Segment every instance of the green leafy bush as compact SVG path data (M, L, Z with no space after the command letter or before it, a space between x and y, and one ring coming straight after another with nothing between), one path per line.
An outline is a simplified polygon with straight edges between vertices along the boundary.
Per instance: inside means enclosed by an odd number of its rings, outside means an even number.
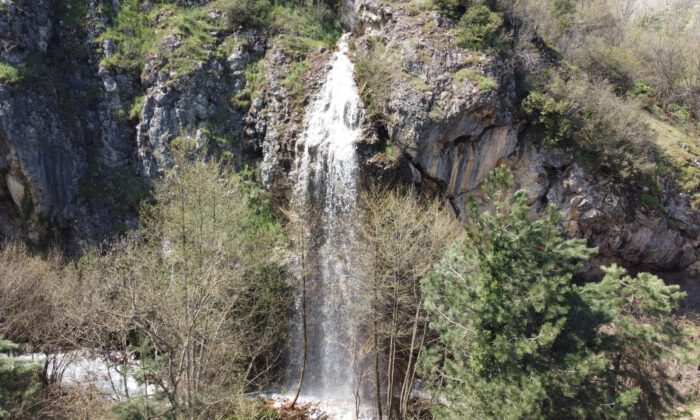
M246 29L256 27L264 27L268 25L271 11L271 3L267 0L229 0L224 8L225 15L230 29L237 30L241 28Z
M653 175L656 153L651 132L639 113L639 109L635 104L616 96L609 84L602 82L595 83L584 77L573 77L567 81L555 77L543 92L532 92L523 102L522 107L527 114L534 118L535 122L544 129L544 139L547 144L574 145L578 147L586 162L612 179L630 184L639 185Z
M355 76L358 82L360 93L367 112L369 116L380 117L383 115L385 103L389 100L393 83L398 74L402 71L392 66L393 60L388 58L389 52L383 40L377 37L369 38L368 49L359 51L355 61Z
M502 16L498 13L492 11L486 6L482 4L473 4L467 9L466 13L462 16L457 25L457 29L456 40L458 45L465 48L482 49L486 47L493 46L497 44L499 32L503 22Z
M568 110L568 103L564 100L558 100L542 92L531 92L522 104L523 108L535 122L544 128L544 140L546 145L554 145L565 141L571 138L572 134L573 123L567 114Z
M437 9L454 18L459 18L466 10L469 4L469 0L433 0L432 3Z

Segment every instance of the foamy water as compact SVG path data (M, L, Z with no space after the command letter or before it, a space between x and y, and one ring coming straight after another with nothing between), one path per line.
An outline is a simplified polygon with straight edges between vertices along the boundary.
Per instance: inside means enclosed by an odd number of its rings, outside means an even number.
M303 136L296 144L296 157L293 175L295 179L294 202L310 229L308 260L312 266L307 283L307 300L308 348L306 372L302 389L302 401L313 403L334 419L356 418L354 393L359 355L354 346L358 332L352 316L357 297L352 282L356 276L355 247L359 167L356 144L360 136L361 103L354 77L354 66L348 55L347 34L340 39L322 90L307 110ZM297 313L291 328L294 356L289 365L288 372L290 389L297 384L303 350L301 342L301 303L297 298Z

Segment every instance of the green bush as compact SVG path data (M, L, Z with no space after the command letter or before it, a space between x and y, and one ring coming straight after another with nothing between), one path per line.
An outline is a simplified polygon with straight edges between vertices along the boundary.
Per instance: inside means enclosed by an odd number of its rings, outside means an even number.
M4 354L16 349L16 344L0 336L0 418L36 418L36 412L40 408L40 399L43 388L41 377L42 365L37 363L20 362Z
M522 108L544 131L544 140L546 144L574 145L578 146L581 158L596 170L602 171L606 177L633 185L640 185L650 178L656 165L654 161L656 153L651 131L639 115L639 109L635 104L620 98L614 94L610 85L604 82L595 83L584 77L572 77L568 82L556 77L542 92L533 92L523 101Z
M437 9L454 18L459 18L466 11L469 1L467 0L433 0L433 4Z
M545 144L550 145L558 144L571 138L573 125L572 119L567 115L568 105L565 100L558 100L542 92L533 92L523 101L522 106L526 113L538 124L543 127Z
M391 91L394 80L401 71L391 65L396 62L386 57L389 53L383 40L377 37L370 37L368 49L359 51L358 52L355 62L355 76L359 86L360 94L369 116L374 117L381 117L384 111L384 107L391 95Z
M256 27L266 27L269 23L269 15L271 11L271 3L267 0L231 0L225 5L224 10L228 24L231 30L237 30L240 28L246 29Z
M0 82L6 82L13 83L18 82L21 78L21 71L16 67L8 63L4 62L0 62Z
M457 28L456 40L458 45L465 48L481 49L491 46L496 46L499 39L498 37L503 21L502 16L498 13L492 11L486 6L482 4L473 4L460 19Z

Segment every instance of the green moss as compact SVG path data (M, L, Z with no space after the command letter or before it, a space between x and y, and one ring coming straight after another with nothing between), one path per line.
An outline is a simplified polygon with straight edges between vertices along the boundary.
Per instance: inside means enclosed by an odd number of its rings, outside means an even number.
M474 68L463 68L454 73L453 78L456 82L469 82L473 84L476 84L481 92L485 92L497 89L498 87L498 82L494 79L488 76L486 76Z
M390 162L397 162L400 157L400 153L398 153L397 148L393 145L387 141L385 145L383 150L377 154L384 160Z

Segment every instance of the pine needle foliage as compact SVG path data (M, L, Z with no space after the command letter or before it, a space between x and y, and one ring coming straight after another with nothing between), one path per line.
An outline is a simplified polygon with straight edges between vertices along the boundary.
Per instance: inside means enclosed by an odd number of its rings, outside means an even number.
M579 287L572 281L582 262L596 252L581 239L568 239L561 225L561 216L551 209L543 217L532 221L528 195L522 189L509 198L505 191L513 184L512 174L498 168L484 184L484 193L492 204L485 212L471 205L471 223L467 228L468 240L449 251L433 273L423 281L423 291L431 328L438 336L437 344L423 352L421 369L439 402L433 413L436 418L618 418L634 415L641 417L653 416L664 410L676 397L659 371L659 362L682 341L680 332L661 318L675 308L682 294L676 286L668 286L655 276L645 273L633 279L618 267L607 268L604 280Z

